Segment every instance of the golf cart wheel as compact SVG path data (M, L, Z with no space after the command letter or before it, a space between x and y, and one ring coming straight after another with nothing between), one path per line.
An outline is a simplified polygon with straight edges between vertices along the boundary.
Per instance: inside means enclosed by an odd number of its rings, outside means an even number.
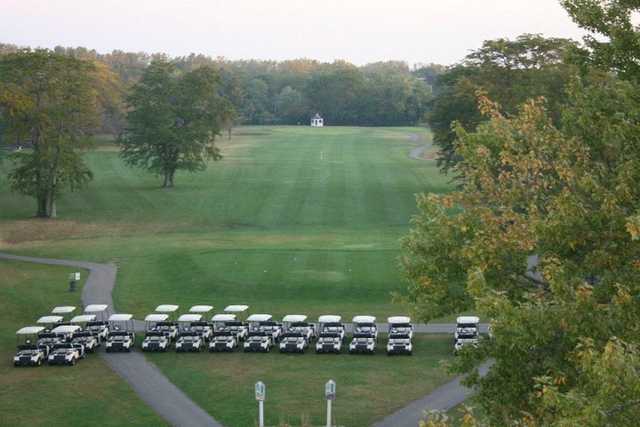
M69 362L69 366L75 366L76 362L76 359L74 358Z
M412 351L409 351L407 354L410 356L412 356Z
M43 359L39 359L37 362L37 366L42 366L43 361L41 360Z

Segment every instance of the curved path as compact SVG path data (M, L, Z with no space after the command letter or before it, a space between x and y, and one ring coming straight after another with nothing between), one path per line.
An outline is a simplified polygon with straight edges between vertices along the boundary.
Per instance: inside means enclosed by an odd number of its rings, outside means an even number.
M219 423L197 405L165 377L156 366L139 353L111 353L99 352L108 365L123 378L146 403L170 424L182 427L198 427L202 426L221 427ZM459 383L463 377L459 377L438 388L426 396L409 404L405 407L374 424L374 427L416 427L424 415L424 411L435 410L446 411L463 402L473 392ZM83 305L102 303L113 307L112 292L115 285L117 267L112 264L101 264L89 262L30 257L0 253L0 259L73 267L89 270L89 274L83 289L81 298ZM415 333L446 334L454 333L455 324L441 323L443 324L414 324ZM480 374L485 375L491 363L485 363L480 368ZM135 329L144 331L144 322L135 321ZM380 332L386 332L388 327L385 323L378 324ZM487 333L487 325L483 323L480 327L482 333ZM348 331L352 328L352 324L346 324Z
M145 402L171 425L183 427L222 427L219 423L190 399L164 376L156 366L150 362L141 354L136 352L119 354L113 353L99 352L108 365L123 378ZM115 284L117 268L114 264L100 264L87 262L28 257L0 253L1 259L74 267L88 270L89 274L82 292L82 302L85 306L89 304L103 303L113 307L113 303L111 294Z
M432 143L428 143L428 144L411 149L409 156L411 159L418 160L425 160L424 154L428 149L432 147ZM418 142L423 139L420 135L411 133L408 138L413 142Z

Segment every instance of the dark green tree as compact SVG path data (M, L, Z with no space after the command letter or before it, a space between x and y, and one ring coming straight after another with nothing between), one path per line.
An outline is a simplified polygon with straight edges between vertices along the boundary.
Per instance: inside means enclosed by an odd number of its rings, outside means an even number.
M145 71L141 79L134 87L128 99L130 110L127 115L127 127L121 141L121 156L128 165L142 168L160 175L163 180L163 187L173 187L176 170L183 170L191 172L205 170L208 160L220 160L221 155L214 141L234 112L229 101L219 94L220 80L219 74L215 69L205 66L183 74L178 73L174 64L163 60L153 62Z
M35 198L37 203L36 217L57 217L56 201L65 189L73 191L83 186L92 178L92 174L83 161L80 150L93 130L97 127L98 121L94 68L91 63L55 53L48 50L21 50L0 57L0 108L5 126L3 137L15 144L27 148L10 156L13 166L9 173L10 187L15 191Z

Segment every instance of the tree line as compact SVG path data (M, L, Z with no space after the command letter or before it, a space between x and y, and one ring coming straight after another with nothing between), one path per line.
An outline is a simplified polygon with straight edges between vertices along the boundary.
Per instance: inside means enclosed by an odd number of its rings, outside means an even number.
M469 407L460 424L467 426L636 426L640 415L640 172L640 35L633 21L640 9L638 2L563 0L562 4L578 26L594 33L581 43L526 34L518 39L488 41L438 78L434 87L433 107L427 116L440 152L440 165L459 186L452 194L420 194L411 232L403 239L402 268L409 285L404 298L424 321L471 309L491 324L491 336L481 340L476 348L466 346L451 366L455 372L471 374L466 381L479 391ZM451 424L444 416L433 415L422 426L441 427ZM488 358L496 361L484 378L477 375L477 365Z

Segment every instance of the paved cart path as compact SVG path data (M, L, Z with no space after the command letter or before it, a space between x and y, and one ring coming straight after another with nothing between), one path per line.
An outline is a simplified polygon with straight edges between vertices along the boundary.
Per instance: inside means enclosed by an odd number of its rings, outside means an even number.
M111 353L101 352L99 353L113 370L123 377L140 397L145 402L171 425L185 427L223 426L186 396L183 392L168 380L154 364L150 362L141 354L136 352L128 353ZM45 264L74 267L88 270L89 274L82 293L82 302L85 306L89 304L103 303L113 307L113 303L111 294L115 284L117 268L114 264L100 264L88 262L29 257L0 253L0 258L4 259Z
M372 427L417 427L419 423L424 417L426 411L436 410L441 411L447 411L462 403L473 394L472 390L466 387L461 384L462 376L461 376L439 387L426 396L413 402L401 409L379 421L374 423ZM493 362L486 362L479 367L479 372L481 376L486 375Z

